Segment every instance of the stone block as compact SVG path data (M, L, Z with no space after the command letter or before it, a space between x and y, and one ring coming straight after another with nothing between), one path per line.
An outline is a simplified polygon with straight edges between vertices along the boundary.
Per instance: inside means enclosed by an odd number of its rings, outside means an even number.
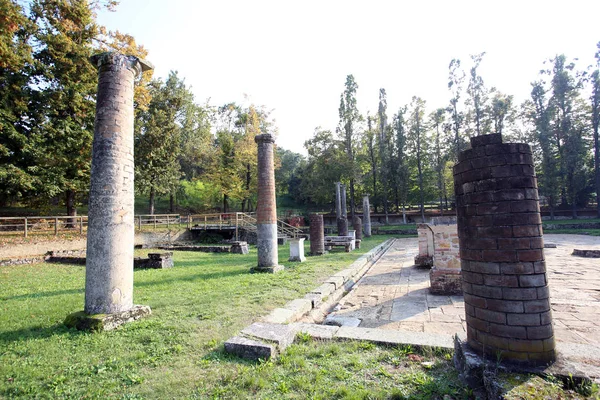
M295 323L294 325L297 332L301 332L310 335L313 339L324 340L331 340L340 328L337 326L323 325L317 324L299 323Z
M283 351L288 346L293 343L296 333L296 327L291 325L272 323L266 323L256 322L241 331L241 334L248 337L276 344L278 351Z
M344 283L344 278L339 276L335 276L335 275L325 280L325 283L333 284L335 289L336 290L340 288Z
M330 315L324 320L324 325L328 325L342 327L342 326L353 327L357 327L361 324L361 319L352 317L346 317L334 315Z
M430 293L438 295L457 295L462 293L462 278L460 269L445 269L434 267L430 273Z
M323 284L317 288L312 290L311 291L310 293L321 295L321 297L324 297L330 295L335 289L335 284L331 283L325 283Z
M254 360L262 359L267 360L276 355L275 346L243 337L237 336L226 341L224 345L225 351L231 354L234 354L242 358Z
M299 319L305 314L309 312L313 307L313 302L309 299L304 298L300 299L296 299L289 302L283 308L294 311L296 315L295 319Z
M89 315L82 311L71 314L66 317L64 323L67 327L85 331L92 331L96 332L112 330L127 322L131 322L146 316L151 315L151 310L149 306L135 305L130 310L112 314L97 314Z
M287 323L292 322L295 316L295 311L283 308L275 308L270 314L262 318L263 322L278 324L283 324Z
M249 254L249 252L248 243L244 241L236 241L234 242L233 242L230 248L230 252L236 254Z

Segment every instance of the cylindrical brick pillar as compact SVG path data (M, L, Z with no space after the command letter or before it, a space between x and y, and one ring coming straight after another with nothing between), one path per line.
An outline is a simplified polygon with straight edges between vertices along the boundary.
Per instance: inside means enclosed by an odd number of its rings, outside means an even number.
M501 354L502 360L532 364L544 364L554 361L556 357L547 277L543 248L542 230L537 187L531 148L526 144L502 144L501 134L494 134L471 138L471 149L462 152L454 169L454 176L462 273L466 316L468 345L476 351L495 359Z
M256 211L257 215L257 237L258 265L252 270L258 272L276 272L283 269L278 263L277 225L276 202L276 196L274 172L273 152L274 136L270 134L260 134L255 137L255 141L258 146L258 191Z
M324 243L324 230L323 215L319 214L310 214L309 217L310 231L309 229L310 239L310 255L316 256L325 254Z
M363 224L364 236L366 237L370 237L371 235L371 229L370 208L369 197L370 196L366 195L363 198Z
M93 144L90 186L86 261L85 314L112 314L130 310L133 305L133 261L134 239L134 137L134 110L133 105L134 79L139 73L151 67L134 57L111 52L92 56L92 63L99 69L99 76Z

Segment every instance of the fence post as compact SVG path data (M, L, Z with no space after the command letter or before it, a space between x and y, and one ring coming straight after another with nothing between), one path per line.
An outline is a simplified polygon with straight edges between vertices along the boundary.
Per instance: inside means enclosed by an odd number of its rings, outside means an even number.
M153 215L154 230L155 228L156 230L157 224L156 215Z
M80 235L83 235L83 216L80 216Z
M223 218L222 214L219 214L219 229L222 229L222 216Z
M170 229L170 215L167 215L167 228Z
M238 235L238 217L239 213L236 212L235 219L235 233L236 241L238 241L239 240Z
M206 231L207 227L207 217L205 214L204 218L205 222L204 220L204 228Z
M141 216L138 216L138 228L140 232L142 229L142 220Z
M55 218L55 236L57 236L58 232L58 218Z
M25 217L24 220L24 237L28 237L28 230L27 223L28 225L27 217Z
M191 216L189 213L187 216L187 226L188 230L191 229Z

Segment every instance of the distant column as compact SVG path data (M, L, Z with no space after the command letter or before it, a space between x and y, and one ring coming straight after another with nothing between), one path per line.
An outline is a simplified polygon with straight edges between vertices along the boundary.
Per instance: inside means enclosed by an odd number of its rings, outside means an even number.
M369 197L370 196L366 195L363 198L363 226L364 236L366 237L370 237L371 235L371 229L370 208Z
M356 239L358 240L362 240L363 236L362 229L362 222L361 218L357 215L355 215L353 221L352 226L353 224L353 228L356 232Z
M274 136L270 134L260 134L255 137L255 141L258 146L258 194L256 210L257 216L257 235L258 265L252 269L255 272L276 272L282 270L284 266L278 265L277 225L276 202L276 197L274 171L273 152Z
M346 206L346 190L345 186L338 182L336 184L336 201L340 208L336 210L337 223L338 233L339 236L348 236L348 224ZM338 197L340 201L337 201Z
M319 214L312 214L309 216L310 230L310 255L314 256L319 255L325 254L324 241L324 230L323 215Z
M134 120L133 98L135 77L144 70L151 69L150 65L134 57L111 52L92 56L92 63L98 67L99 75L95 127L93 142L89 202L89 221L87 237L87 251L85 297L85 314L110 314L128 311L133 307L133 261L134 239L134 140L133 136Z

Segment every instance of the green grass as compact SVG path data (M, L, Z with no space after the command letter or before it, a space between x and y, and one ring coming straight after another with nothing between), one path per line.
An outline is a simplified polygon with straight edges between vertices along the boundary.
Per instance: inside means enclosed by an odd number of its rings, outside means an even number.
M135 304L151 305L153 312L151 317L126 325L117 330L100 334L86 333L67 329L61 323L68 314L82 309L84 301L84 266L46 264L0 267L0 397L37 398L97 398L114 397L133 398L137 395L153 398L204 396L198 390L215 390L223 384L215 377L228 375L233 368L251 365L222 353L222 343L259 317L295 298L301 297L325 278L344 268L360 255L389 237L383 236L364 239L361 249L348 253L337 251L321 257L310 257L302 264L284 262L286 271L276 274L250 274L249 269L256 264L256 250L252 247L250 255L214 254L175 251L175 267L168 270L135 270ZM280 246L280 260L288 260L289 246Z
M565 219L549 220L547 219L543 220L543 224L556 225L582 224L589 223L600 223L600 219L596 218L593 218L589 219Z
M581 235L581 234L593 236L600 236L600 229L549 229L544 231L545 234L577 234Z
M417 228L417 224L402 224L400 225L382 225L375 227L381 232L391 231L402 230L416 230Z

